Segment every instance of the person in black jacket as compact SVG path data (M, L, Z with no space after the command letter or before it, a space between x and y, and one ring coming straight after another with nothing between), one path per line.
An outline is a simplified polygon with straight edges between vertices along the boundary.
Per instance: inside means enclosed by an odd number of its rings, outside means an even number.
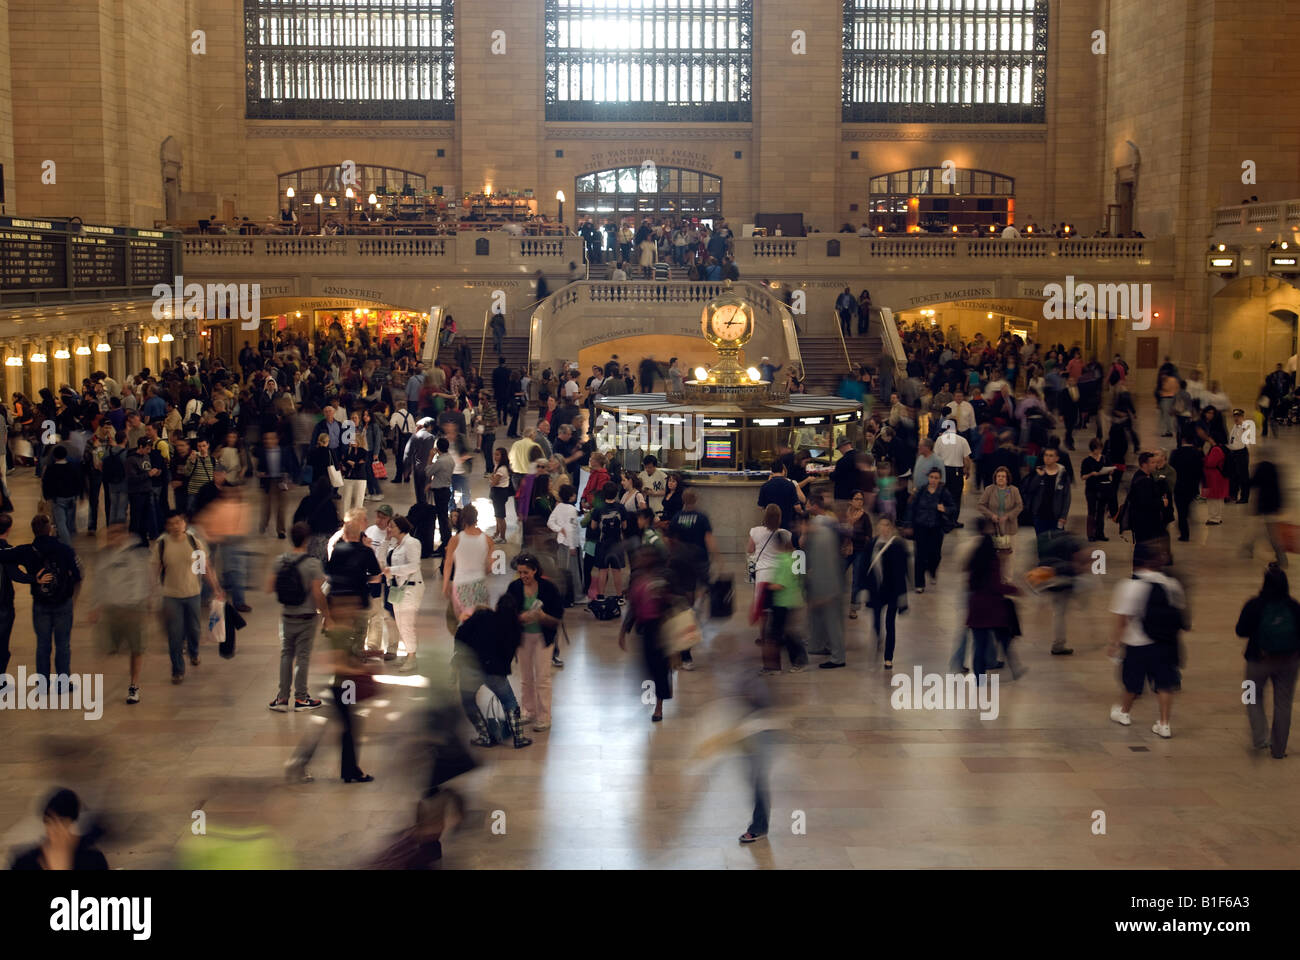
M930 468L926 485L913 494L909 504L908 516L915 543L914 577L916 593L924 593L927 572L932 581L937 582L937 570L941 560L944 535L953 527L956 511L952 495L942 483L942 475L937 468Z
M1133 534L1136 554L1137 546L1150 541L1159 541L1164 545L1168 556L1168 536L1165 517L1165 512L1169 506L1168 497L1157 485L1153 475L1155 463L1153 453L1146 451L1138 455L1138 469L1131 483L1125 507L1128 513L1127 522Z
M0 691L9 683L5 678L10 658L10 639L16 615L14 605L14 582L30 582L25 574L11 562L2 562L0 566ZM6 539L13 522L12 514L0 512L0 555L17 557L16 548L12 547Z
M1177 510L1177 519L1180 541L1187 542L1190 538L1189 522L1192 506L1200 492L1200 485L1203 472L1204 457L1193 432L1186 430L1180 436L1180 445L1170 456L1170 466L1174 469L1176 476L1174 491L1174 500Z
M478 734L474 744L480 746L492 746L496 743L476 702L476 694L480 687L486 686L499 700L512 722L513 742L516 749L531 745L532 739L523 736L519 705L508 679L511 661L515 659L522 637L519 621L519 608L514 598L506 595L499 600L496 611L484 605L478 607L457 629L454 640L453 665L457 674L462 706Z
M1293 700L1300 666L1300 604L1290 596L1287 574L1274 562L1266 570L1260 593L1246 602L1240 614L1235 630L1237 635L1248 639L1244 654L1246 661L1246 707L1251 729L1253 746L1257 749L1270 748L1274 759L1284 759L1289 733ZM1263 703L1264 685L1270 681L1273 685L1273 722L1270 733Z
M907 549L903 540L898 536L893 521L887 517L881 517L877 522L876 532L868 547L869 560L865 577L870 596L869 603L873 613L873 625L878 651L883 644L886 669L891 669L895 645L895 619L899 608L906 609L907 577ZM885 618L883 632L881 622L882 612Z

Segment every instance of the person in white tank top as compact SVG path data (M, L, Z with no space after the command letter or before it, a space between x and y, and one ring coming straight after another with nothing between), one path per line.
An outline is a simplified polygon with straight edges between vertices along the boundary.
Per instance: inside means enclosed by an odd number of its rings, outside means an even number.
M462 529L449 542L443 568L443 593L452 601L458 619L465 620L479 606L489 604L487 575L490 571L492 558L491 539L477 527L477 509L472 505L467 505L461 511Z

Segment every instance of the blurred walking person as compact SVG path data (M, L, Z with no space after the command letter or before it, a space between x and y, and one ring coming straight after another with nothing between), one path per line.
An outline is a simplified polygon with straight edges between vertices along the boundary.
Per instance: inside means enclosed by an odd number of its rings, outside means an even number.
M1257 749L1270 749L1273 759L1283 759L1286 754L1294 695L1300 667L1300 604L1290 595L1287 574L1275 563L1270 563L1266 570L1260 592L1243 606L1235 630L1237 636L1247 638L1245 679L1248 683L1246 705L1253 745ZM1270 683L1273 696L1273 724L1270 732L1264 704L1264 687Z

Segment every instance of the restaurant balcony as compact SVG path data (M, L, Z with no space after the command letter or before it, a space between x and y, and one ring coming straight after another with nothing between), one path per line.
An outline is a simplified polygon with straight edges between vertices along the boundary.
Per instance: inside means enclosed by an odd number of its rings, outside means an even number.
M1207 243L1206 271L1214 277L1211 288L1216 293L1237 277L1280 276L1290 278L1300 277L1300 199L1261 203L1251 203L1215 208L1212 233Z

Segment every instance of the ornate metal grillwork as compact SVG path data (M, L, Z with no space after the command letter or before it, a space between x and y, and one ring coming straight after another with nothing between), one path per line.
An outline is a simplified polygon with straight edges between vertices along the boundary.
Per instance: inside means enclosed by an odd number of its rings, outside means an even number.
M1048 0L845 0L844 27L843 116L845 122L916 122L1041 123L1045 121Z
M454 0L244 0L247 118L255 119L445 120L454 118Z
M669 121L748 122L752 118L752 0L643 0L633 8L617 0L546 0L546 116L552 121Z

